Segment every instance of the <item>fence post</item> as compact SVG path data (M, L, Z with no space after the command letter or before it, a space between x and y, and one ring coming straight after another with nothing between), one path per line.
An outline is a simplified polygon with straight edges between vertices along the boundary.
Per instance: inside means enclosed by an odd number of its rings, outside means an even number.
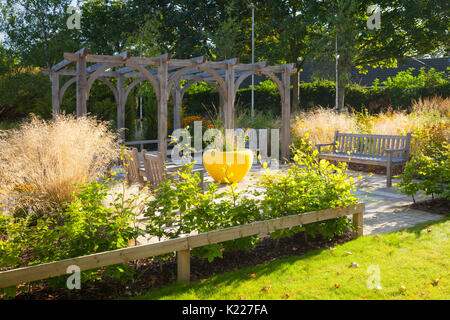
M353 214L353 220L352 218L353 225L355 229L353 233L353 238L355 239L359 237L359 236L363 236L363 212L361 212L359 213Z
M182 281L189 282L190 280L190 249L186 249L188 250L184 250L178 251L176 252L177 260L177 279L178 281Z

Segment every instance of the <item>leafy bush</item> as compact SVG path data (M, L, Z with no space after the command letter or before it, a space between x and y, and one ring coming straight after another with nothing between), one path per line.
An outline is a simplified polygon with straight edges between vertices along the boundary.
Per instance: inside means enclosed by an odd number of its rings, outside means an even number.
M150 234L156 236L160 239L165 238L175 238L182 234L188 234L192 232L206 232L243 224L259 220L260 215L256 200L243 197L241 192L237 192L235 184L230 185L226 191L218 191L218 184L211 183L204 193L200 187L200 178L198 173L191 174L192 164L177 172L177 179L169 179L162 183L154 194L154 199L147 202L148 209L145 214L149 221L146 231ZM222 257L223 250L227 248L249 248L254 241L255 237L240 239L222 244L216 244L193 249L192 253L197 256L206 258L210 261L217 257Z
M200 180L198 173L191 174L192 164L179 171L176 178L166 180L155 191L152 198L146 204L148 208L144 214L148 220L147 233L156 236L161 239L178 237L182 234L189 234L193 232L206 232L253 222L328 208L342 207L359 202L358 199L351 195L353 188L353 179L347 176L344 165L335 166L324 160L317 161L311 145L302 140L301 150L295 150L295 165L286 172L276 175L269 173L261 179L258 190L251 191L245 190L238 191L236 184L229 184L225 190L218 189L218 184L209 184L204 193L199 186ZM343 217L337 219L309 225L304 228L294 228L273 233L275 237L282 235L288 235L305 230L314 237L318 232L329 238L347 231L350 224L349 218ZM258 238L253 236L194 249L192 253L197 256L206 258L210 261L222 255L224 251L232 249L251 249Z
M294 164L285 172L278 174L267 174L260 180L260 185L264 190L260 192L265 195L261 203L266 219L270 219L329 208L343 207L360 202L351 192L355 189L354 179L346 174L346 163L334 165L325 160L317 160L318 152L307 139L299 139L299 148L294 150ZM338 218L285 230L273 232L273 237L288 236L303 230L314 237L318 233L330 239L339 234L346 232L351 225L347 217Z
M429 153L419 152L413 156L411 160L405 165L405 171L398 177L402 180L396 185L402 193L412 196L415 202L414 196L417 192L422 191L427 195L437 196L439 198L450 200L450 150L447 142L444 142L442 146L429 151Z
M430 68L428 72L423 68L419 69L419 73L416 77L412 73L414 68L407 69L409 70L399 72L395 77L390 77L382 83L386 86L386 90L390 95L390 104L393 106L406 108L410 106L411 102L422 97L439 96L448 97L449 92L441 94L441 90L445 88L449 89L449 79L445 72L437 72L434 68Z
M108 129L108 123L98 121L92 117L79 117L61 115L57 117L55 121L45 121L33 116L29 122L21 124L20 129L5 131L0 136L0 185L4 191L3 199L7 198L10 205L9 211L13 213L18 210L30 213L49 211L59 207L65 202L70 202L76 184L82 184L102 176L109 165L119 157L120 148L116 141L116 133Z
M117 192L108 206L103 203L108 200L110 187L110 179L102 182L93 182L79 186L78 193L70 203L64 205L60 213L53 215L34 215L0 216L0 268L13 268L49 262L112 250L128 246L129 241L135 239L140 235L140 231L136 224L136 218L139 213L137 202L137 195L129 197L123 192ZM111 275L122 280L129 274L130 270L127 266L121 265L108 266L102 275ZM100 278L97 270L84 271L81 278L83 282L88 280ZM54 285L64 285L65 276L55 277L50 282Z

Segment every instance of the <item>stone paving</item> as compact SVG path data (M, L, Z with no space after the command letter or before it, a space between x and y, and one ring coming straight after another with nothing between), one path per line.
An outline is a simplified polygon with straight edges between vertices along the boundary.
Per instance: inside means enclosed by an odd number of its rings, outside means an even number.
M379 234L383 234L411 227L417 224L429 221L442 219L443 215L412 209L408 206L413 203L412 198L408 196L399 193L396 187L386 188L386 177L382 175L375 175L362 174L363 178L357 190L357 196L364 200L366 206L366 210L364 216L364 235ZM417 201L428 199L429 197L420 194L415 197ZM357 177L361 172L352 172ZM397 182L394 178L393 184Z

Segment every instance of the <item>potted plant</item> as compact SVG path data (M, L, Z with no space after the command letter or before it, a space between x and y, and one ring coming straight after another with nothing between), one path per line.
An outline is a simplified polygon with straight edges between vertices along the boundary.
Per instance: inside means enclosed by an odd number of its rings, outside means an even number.
M253 154L252 150L245 148L245 140L248 139L248 135L244 135L244 137L237 137L232 134L227 133L227 137L224 139L223 134L219 134L212 139L214 143L211 143L203 154L203 163L206 170L214 180L220 183L229 183L240 182L245 177L252 167L253 159Z

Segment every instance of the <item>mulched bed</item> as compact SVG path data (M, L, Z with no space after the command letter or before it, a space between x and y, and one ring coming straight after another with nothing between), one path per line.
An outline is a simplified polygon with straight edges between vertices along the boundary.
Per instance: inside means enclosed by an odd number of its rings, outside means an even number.
M445 199L429 199L431 200L426 200L414 203L409 206L410 208L429 212L438 214L447 215L450 213L450 201Z
M173 257L162 262L162 273L160 269L160 262L149 259L143 259L127 263L136 270L133 279L122 285L110 278L105 278L94 282L82 283L81 290L69 290L65 288L53 289L47 286L45 282L39 285L34 285L29 292L19 293L15 299L47 300L66 299L114 299L139 295L148 292L151 288L166 285L172 283L176 280L176 259ZM319 236L314 239L309 237L306 242L303 232L291 237L277 240L267 237L261 239L254 249L249 252L240 250L225 252L222 259L218 258L211 263L204 259L191 257L191 282L209 278L217 274L249 267L283 258L302 255L312 250L319 249L327 249L338 244L346 242L352 239L352 233L348 232L329 241Z

